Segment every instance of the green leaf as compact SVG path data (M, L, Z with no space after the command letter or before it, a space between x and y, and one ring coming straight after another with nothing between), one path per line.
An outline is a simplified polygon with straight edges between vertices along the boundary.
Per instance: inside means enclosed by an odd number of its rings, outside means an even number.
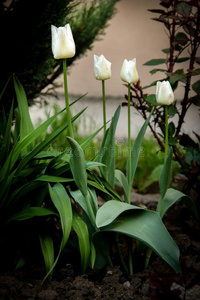
M131 151L131 160L132 164L131 169L131 179L129 183L129 191L128 195L129 195L128 199L130 198L130 194L132 189L132 185L134 180L135 173L136 171L139 158L140 152L141 147L143 139L144 136L149 122L153 112L153 109L144 123L139 132L136 138L132 148ZM127 174L129 174L129 158L127 161Z
M187 57L181 57L183 58L178 58L176 61L176 63L181 63L189 60L191 58Z
M178 201L182 199L195 216L198 220L198 213L194 204L190 197L179 191L172 188L169 188L166 193L164 197L161 199L160 200L157 207L157 212L159 213L161 218L163 218L163 217L169 208Z
M113 200L111 200L107 202L98 210L96 218L96 226L99 228L110 225L117 218L123 213L130 210L143 210L143 208L137 206L122 202Z
M161 64L166 63L166 59L153 59L149 61L144 64L145 65L152 66L153 65L157 65Z
M194 90L196 94L200 94L200 80L199 80L192 85L192 89Z
M87 204L83 195L80 190L73 191L69 188L70 193L72 197L80 206L85 212L88 216L90 219L90 213ZM91 205L93 210L95 212L95 216L98 209L97 202L97 197L94 189L92 188L88 188L90 198L89 199Z
M101 176L105 178L109 183L112 187L114 187L115 173L115 133L120 113L121 107L119 106L116 111L112 119L110 126L107 130L105 135L99 152L99 156L98 161L104 164L105 165L104 167L100 167Z
M185 17L189 17L192 10L192 6L189 4L183 1L177 4L177 9L178 13Z
M67 139L71 147L70 160L70 165L73 177L77 186L80 190L84 197L86 196L88 192L87 187L87 181L86 164L82 147L79 145L77 141L70 137L67 137Z
M30 208L25 208L23 209L19 212L11 216L6 222L7 223L11 221L21 221L29 219L35 217L39 217L53 215L57 216L57 214L53 211L49 209L40 207L28 207Z
M73 219L72 226L78 237L80 253L81 257L81 273L83 274L86 272L88 265L90 257L90 245L89 234L88 229L86 224L77 213L77 212L74 211L73 214Z
M155 94L150 94L152 95L148 95L145 100L146 100L146 102L154 106L158 106L160 104L157 103Z
M53 271L53 270L57 263L61 253L66 244L68 240L69 235L71 231L72 223L72 211L70 199L64 188L61 183L56 183L52 188L50 184L48 185L49 187L49 193L52 201L59 213L63 235L59 251L55 260L50 269L44 278L42 282L44 282L49 276Z
M59 213L60 218L61 220L61 224L63 233L63 237L61 246L62 250L66 244L71 230L72 222L72 211L70 199L65 189L62 184L58 183L56 183L53 187L53 189L49 184L49 192L53 203Z
M25 92L23 87L16 76L14 74L13 78L15 90L17 98L18 105L20 117L20 140L21 140L33 131L34 129L31 118L29 112L28 103ZM28 148L27 149L23 149L23 154L27 153L29 149L30 150L33 149L33 144L30 144Z
M160 69L158 69L157 67L156 69L152 69L150 72L152 75L158 72L164 72L167 70L163 69L158 68Z
M166 262L176 271L174 272L180 273L179 257L180 255L179 250L177 246L169 234L164 225L158 213L151 211L139 208L126 203L122 203L111 200L104 204L99 210L97 214L96 222L98 227L101 228L101 232L117 232L122 234L127 235L143 243L150 248ZM98 236L98 233L94 234Z
M168 155L165 161L164 165L160 178L159 182L160 192L161 196L160 197L161 200L164 197L167 190L171 181L172 177L172 173L171 166L173 154L172 148L170 148Z
M123 172L121 170L117 170L116 168L115 173L116 184L119 184L121 188L122 186L124 193L125 202L128 203L129 199L128 201L128 193L129 187L127 179Z
M35 180L39 181L52 182L56 183L63 182L72 182L75 180L71 178L66 178L55 176L45 175L43 175L39 177Z
M43 237L42 238L40 234L39 237L39 238L42 251L44 259L45 264L46 272L48 275L50 281L52 279L53 269L51 272L52 267L54 263L54 247L52 238L48 235L46 235Z
M191 98L190 99L191 103L192 103L197 106L200 106L200 95L197 95Z

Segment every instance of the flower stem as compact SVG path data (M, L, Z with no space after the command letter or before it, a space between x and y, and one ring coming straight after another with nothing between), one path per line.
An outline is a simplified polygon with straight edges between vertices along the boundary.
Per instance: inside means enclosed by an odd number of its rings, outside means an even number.
M127 173L128 177L129 189L131 192L131 188L130 185L132 184L131 181L131 170L132 166L131 155L131 122L130 105L130 98L131 90L131 86L132 85L128 84L128 175Z
M169 106L165 105L165 159L166 159L168 152L169 147L168 140L168 107Z
M67 113L67 117L69 129L69 136L73 138L74 138L73 131L73 129L71 119L71 114L70 110L68 94L67 77L67 63L66 59L63 59L63 67L64 83L65 97L66 109Z
M106 109L105 94L105 82L106 81L102 80L102 89L103 103L103 117L104 131L104 135L106 131Z

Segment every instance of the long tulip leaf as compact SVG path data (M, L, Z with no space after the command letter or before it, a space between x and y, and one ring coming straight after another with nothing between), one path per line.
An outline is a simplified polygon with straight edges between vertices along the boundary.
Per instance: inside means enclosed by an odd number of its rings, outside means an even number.
M88 192L87 187L87 181L86 164L82 147L79 145L77 141L70 137L67 137L67 139L71 147L70 162L71 169L73 177L77 186L80 190L84 197L86 196Z
M17 98L18 106L20 117L20 133L19 131L20 136L20 140L21 140L34 130L34 129L31 118L29 112L28 103L26 95L23 87L17 77L15 75L13 76L14 86ZM29 149L27 147L26 152L24 148L24 154L28 152L28 150L31 150L33 149L33 144L29 144Z
M90 245L89 234L88 229L86 224L76 212L73 212L73 219L72 226L78 237L80 253L81 257L81 272L82 274L86 272L88 265L90 257Z
M28 207L30 208L21 209L23 210L11 216L6 222L7 223L11 221L21 221L29 219L35 217L40 217L44 216L53 215L57 216L57 214L53 211L49 209L40 207Z
M131 150L131 179L129 183L129 189L128 200L130 197L130 195L135 174L137 167L138 162L140 153L140 150L145 133L153 111L149 114L149 116L148 117L141 128L135 140L135 141ZM129 158L127 161L127 174L129 174Z
M166 192L164 197L159 200L157 208L157 212L159 213L161 218L163 218L163 217L169 208L178 201L181 200L183 200L187 206L195 216L197 219L198 217L198 213L196 208L191 198L183 193L179 191L172 188L169 188Z
M124 234L136 239L144 244L151 249L173 268L175 272L179 273L180 271L179 258L180 254L177 246L171 237L164 225L158 213L156 212L143 209L140 209L126 203L117 203L117 207L115 201L109 201L102 206L99 210L97 214L97 225L105 232L116 232ZM111 210L112 213L108 220L107 212Z
M54 263L54 247L52 238L48 235L46 235L43 237L42 238L40 234L39 237L39 238L42 251L44 259L46 271L47 275L48 273L49 280L51 280L53 272L53 269L51 272L52 267Z
M52 188L50 184L49 185L49 193L52 201L59 213L63 235L63 236L59 251L55 260L51 268L48 272L44 278L42 282L44 282L50 275L55 267L57 263L61 253L66 244L71 230L72 222L72 211L70 199L66 192L66 191L62 185L63 184L57 183Z
M107 180L112 187L114 187L115 175L115 133L120 113L121 107L119 106L116 111L112 119L110 126L107 130L102 143L99 153L99 157L98 161L104 164L107 167L100 167L101 175L101 176Z

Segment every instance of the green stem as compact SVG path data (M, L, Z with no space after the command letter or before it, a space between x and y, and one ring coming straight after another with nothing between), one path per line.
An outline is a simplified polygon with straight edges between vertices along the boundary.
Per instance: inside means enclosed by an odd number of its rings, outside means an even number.
M132 85L128 84L128 172L127 177L128 175L129 192L128 199L130 203L131 184L132 186L131 179L131 170L132 166L131 153L131 121L130 106L131 86Z
M169 147L168 140L168 107L169 106L165 105L165 159L166 159L168 152Z
M104 135L106 131L106 109L105 94L105 82L106 81L102 80L102 89L103 103L103 117L104 131Z
M69 103L68 94L67 77L67 63L66 59L63 59L63 67L64 83L65 97L66 109L67 113L67 117L69 129L69 135L72 139L73 137L74 139L73 130L71 119L71 115Z

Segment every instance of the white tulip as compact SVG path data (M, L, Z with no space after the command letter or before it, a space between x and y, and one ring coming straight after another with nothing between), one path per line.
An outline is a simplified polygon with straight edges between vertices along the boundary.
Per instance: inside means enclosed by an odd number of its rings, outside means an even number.
M55 59L61 59L70 58L74 56L75 54L75 45L71 29L70 24L67 24L63 27L57 27L53 25L51 25L52 41L52 51Z
M122 66L120 76L121 80L130 84L132 83L136 83L137 82L139 78L138 73L136 67L136 58L132 59L134 60L129 60L125 59Z
M101 56L94 55L94 74L96 79L99 80L106 80L110 78L111 76L111 63L103 56L105 55L99 55Z
M171 86L169 82L170 81L161 81L163 82L158 81L157 83L156 90L156 99L158 104L167 105L171 105L174 101L174 94Z

